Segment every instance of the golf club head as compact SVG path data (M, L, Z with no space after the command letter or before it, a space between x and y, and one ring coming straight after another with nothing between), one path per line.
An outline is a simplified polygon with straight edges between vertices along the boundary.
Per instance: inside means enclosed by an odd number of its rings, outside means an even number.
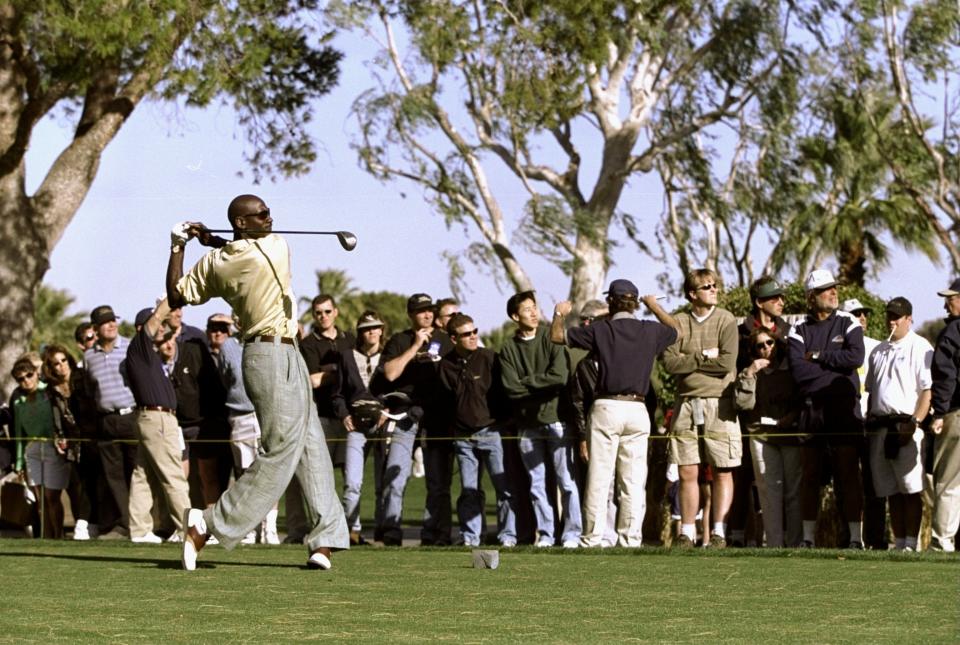
M354 250L357 244L357 238L353 233L345 231L340 231L336 233L338 241L345 250L350 251Z

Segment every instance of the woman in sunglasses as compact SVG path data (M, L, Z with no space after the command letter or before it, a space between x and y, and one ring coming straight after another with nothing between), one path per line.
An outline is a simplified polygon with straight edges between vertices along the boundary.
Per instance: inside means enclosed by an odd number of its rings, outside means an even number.
M54 343L46 346L43 353L42 379L49 385L47 391L54 408L55 435L65 437L69 442L66 448L66 456L71 465L71 477L67 491L75 518L74 539L78 540L89 539L90 523L92 511L89 493L95 493L95 473L89 473L92 458L98 458L97 453L86 454L90 442L74 441L72 439L91 439L92 435L80 433L74 418L82 388L82 372L77 369L77 362L64 345Z
M748 342L752 362L739 373L736 384L736 407L744 411L754 469L762 511L767 547L797 547L802 540L802 517L800 501L800 490L802 473L800 443L796 430L796 423L799 416L800 402L783 347L770 331L760 328L752 331Z
M41 358L34 352L30 352L17 359L10 373L18 385L11 398L12 425L16 447L16 471L27 478L28 485L32 486L38 499L42 498L43 518L42 536L49 539L61 539L63 534L64 509L61 501L61 493L68 486L70 474L69 465L65 456L66 441L62 433L58 431L52 390L40 380Z

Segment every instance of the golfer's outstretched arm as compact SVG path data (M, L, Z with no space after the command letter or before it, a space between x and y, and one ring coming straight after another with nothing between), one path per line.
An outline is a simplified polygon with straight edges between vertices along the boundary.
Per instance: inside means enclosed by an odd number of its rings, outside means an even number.
M187 304L185 300L178 290L177 285L183 274L183 247L179 248L175 245L171 247L171 252L169 257L166 278L167 301L171 309L179 308Z

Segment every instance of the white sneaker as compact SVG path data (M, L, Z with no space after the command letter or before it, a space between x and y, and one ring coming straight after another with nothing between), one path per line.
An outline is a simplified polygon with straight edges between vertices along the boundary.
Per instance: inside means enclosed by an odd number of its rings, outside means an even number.
M280 545L280 540L276 528L268 528L262 532L262 539L261 543L271 545Z
M175 532L169 536L166 541L168 543L182 543L183 537L180 532Z
M184 569L188 571L195 570L198 551L195 544L188 536L188 532L190 528L195 528L197 532L203 535L207 533L207 528L203 516L202 510L191 508L184 511L183 522L182 563Z
M87 520L77 519L73 534L73 540L83 541L90 540L89 526Z
M517 546L517 540L508 538L501 541L501 547L506 548L513 548Z
M255 530L245 535L239 543L245 545L255 544L256 542L257 534ZM209 544L209 538L208 541Z
M206 545L219 545L219 542L217 538L213 535L209 535L209 536L206 542Z
M141 536L131 536L130 541L134 543L149 544L160 544L164 541L162 539L151 531Z
M546 538L540 538L535 545L538 548L549 548L554 546L553 540Z
M318 551L311 554L308 559L307 564L308 568L314 569L329 570L332 565L328 556Z
M562 547L566 549L575 549L580 547L580 543L579 540L575 540L571 539L572 540L566 540L562 543Z

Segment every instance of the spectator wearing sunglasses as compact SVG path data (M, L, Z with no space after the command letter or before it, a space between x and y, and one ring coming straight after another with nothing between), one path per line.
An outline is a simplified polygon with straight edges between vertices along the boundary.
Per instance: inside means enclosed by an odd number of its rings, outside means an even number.
M513 500L504 468L503 451L500 428L506 417L506 398L503 391L499 358L493 351L478 346L478 330L474 321L470 316L461 313L451 317L447 329L455 348L443 356L439 364L439 377L444 391L454 404L454 451L459 465L461 480L461 495L456 504L462 543L467 546L477 546L481 543L484 512L480 490L481 465L487 471L496 492L497 504L497 539L503 547L517 546L516 518Z
M17 385L10 402L11 424L16 453L15 468L33 489L38 499L43 499L42 536L48 539L61 539L63 535L64 509L61 500L62 491L68 486L70 475L69 465L65 456L66 441L57 418L52 389L40 380L41 359L36 352L28 352L15 361L11 374Z
M769 334L780 346L777 353L782 357L786 357L786 339L790 326L782 317L785 301L783 289L772 276L766 275L754 281L750 287L749 292L752 304L752 311L738 327L739 340L737 372L741 372L753 362L754 352L750 342L751 333L756 330L766 330ZM754 467L752 463L752 453L744 435L742 450L742 460L741 467L734 470L734 495L729 516L730 542L731 546L746 546L745 530L750 513L755 506L752 497L754 474ZM741 430L745 435L747 422L740 416Z
M676 318L681 330L681 339L665 351L663 358L666 369L677 377L677 399L670 440L671 462L678 464L680 477L681 532L676 545L682 548L692 547L695 539L695 517L700 504L698 473L703 460L712 468L711 500L712 528L705 542L714 548L726 547L728 515L733 496L733 470L741 465L742 449L741 434L734 407L734 385L738 345L737 325L732 313L718 306L718 275L710 269L697 269L686 275L683 290L691 306L690 312L678 313Z
M800 500L800 491L802 472L800 443L796 433L796 424L799 416L800 402L782 343L772 330L758 327L748 335L748 357L753 359L738 375L736 383L736 403L738 410L743 411L742 420L748 436L753 468L760 500L767 547L797 547L802 540L802 516Z

